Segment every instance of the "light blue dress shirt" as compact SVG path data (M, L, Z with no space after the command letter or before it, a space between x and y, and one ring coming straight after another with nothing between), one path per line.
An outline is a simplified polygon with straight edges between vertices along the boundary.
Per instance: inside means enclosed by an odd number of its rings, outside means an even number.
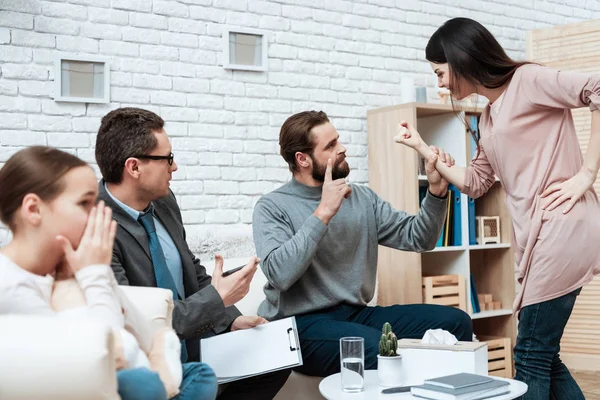
M156 216L153 209L152 214L160 244L166 260L167 266L173 278L179 295L181 299L185 298L181 257L175 244L164 226ZM135 220L137 221L141 213L118 200L108 189L105 184L105 188L110 197L126 212Z

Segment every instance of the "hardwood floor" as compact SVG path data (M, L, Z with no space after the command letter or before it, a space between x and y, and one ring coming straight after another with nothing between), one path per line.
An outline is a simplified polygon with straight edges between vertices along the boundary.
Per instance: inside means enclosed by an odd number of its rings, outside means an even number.
M581 388L584 393L586 400L600 400L600 372L592 372L576 371L572 371L572 374Z

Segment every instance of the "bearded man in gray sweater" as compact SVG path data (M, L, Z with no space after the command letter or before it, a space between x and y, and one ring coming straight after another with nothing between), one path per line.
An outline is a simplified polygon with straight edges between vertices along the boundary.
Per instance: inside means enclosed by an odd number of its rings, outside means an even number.
M466 313L458 309L444 306L420 304L367 307L374 295L376 277L378 244L406 251L422 252L433 249L442 229L446 213L447 183L434 168L437 157L451 166L453 159L441 150L426 165L429 188L418 213L414 216L394 209L367 186L348 184L345 180L350 170L345 158L346 149L339 139L339 135L324 112L308 111L290 116L282 126L279 141L282 155L294 176L288 183L261 198L256 204L253 214L253 233L258 257L262 260L261 267L268 280L265 290L266 299L260 306L258 314L271 321L296 315L304 363L297 371L308 375L327 376L340 371L339 338L346 336L363 337L365 346L365 369L375 369L382 326L388 321L399 338L421 338L426 330L440 328L453 333L459 340L472 341L472 321Z

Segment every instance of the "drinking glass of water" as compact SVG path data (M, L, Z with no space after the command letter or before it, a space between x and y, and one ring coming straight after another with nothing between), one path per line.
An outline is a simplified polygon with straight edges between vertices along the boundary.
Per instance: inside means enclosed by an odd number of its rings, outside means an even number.
M351 393L363 391L364 385L364 339L361 337L342 337L340 341L341 378L341 388L343 392L349 392Z

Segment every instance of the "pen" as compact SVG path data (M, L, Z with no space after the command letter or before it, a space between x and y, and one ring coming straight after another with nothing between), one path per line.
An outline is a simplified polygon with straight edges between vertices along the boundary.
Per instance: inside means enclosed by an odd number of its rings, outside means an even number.
M398 386L400 387L395 387L384 389L380 392L383 394L388 394L401 393L410 392L411 387L409 386Z

